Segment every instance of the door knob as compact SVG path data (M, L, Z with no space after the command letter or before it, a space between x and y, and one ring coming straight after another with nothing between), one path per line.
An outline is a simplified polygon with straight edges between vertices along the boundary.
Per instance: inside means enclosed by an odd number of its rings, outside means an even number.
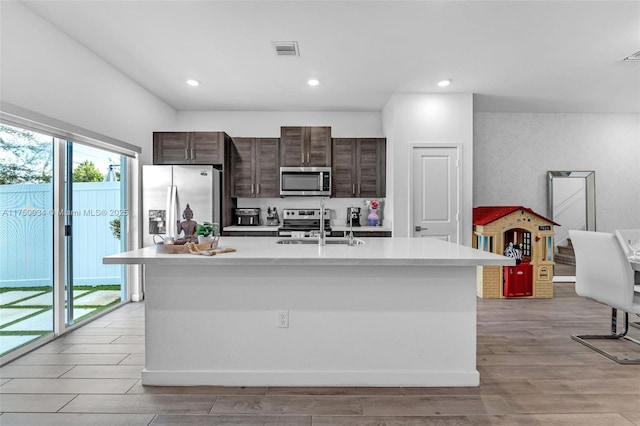
M425 231L429 229L427 228L423 228L420 226L415 226L415 232Z

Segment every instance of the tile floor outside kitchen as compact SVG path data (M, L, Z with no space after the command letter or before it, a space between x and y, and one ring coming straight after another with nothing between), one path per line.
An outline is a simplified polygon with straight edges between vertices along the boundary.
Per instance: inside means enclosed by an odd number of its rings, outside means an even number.
M572 333L607 332L610 312L607 307L576 296L573 283L557 283L554 299L510 300L478 299L478 340L477 362L481 380L480 387L434 388L398 388L144 387L139 383L144 354L144 303L130 303L63 337L0 368L0 425L116 425L314 425L396 426L439 425L528 425L623 426L640 425L640 366L617 364L570 339ZM640 347L625 347L625 353L640 357ZM639 338L640 330L634 329L629 333Z

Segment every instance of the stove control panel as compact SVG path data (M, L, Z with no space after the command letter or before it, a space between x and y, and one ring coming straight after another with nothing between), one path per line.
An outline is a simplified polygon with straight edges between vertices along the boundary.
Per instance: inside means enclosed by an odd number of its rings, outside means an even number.
M320 214L320 209L283 209L283 217L287 219L294 219L292 220L298 219L302 220L303 219L308 219L319 218ZM330 218L331 209L325 209L324 214L325 219Z

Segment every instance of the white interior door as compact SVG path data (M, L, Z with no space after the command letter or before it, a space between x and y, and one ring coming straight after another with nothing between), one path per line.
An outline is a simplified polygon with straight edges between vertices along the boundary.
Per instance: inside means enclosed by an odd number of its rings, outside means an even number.
M450 147L414 147L412 154L412 237L429 238L437 238L456 243L459 241L459 206L460 202L459 153L459 147L454 146Z

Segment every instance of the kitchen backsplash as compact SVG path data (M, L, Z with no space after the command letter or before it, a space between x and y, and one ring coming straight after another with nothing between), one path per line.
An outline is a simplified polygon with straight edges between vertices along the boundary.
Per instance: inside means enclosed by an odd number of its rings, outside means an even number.
M261 224L266 224L266 213L268 207L276 207L279 215L280 221L282 221L282 210L286 208L299 208L320 209L320 197L286 197L282 198L237 198L237 206L244 208L261 208ZM340 225L346 225L347 217L347 207L361 207L361 223L365 225L368 212L365 202L373 198L326 198L325 204L325 208L332 210L331 217L331 224L335 226ZM380 226L387 225L384 218L385 212L385 207L384 198L374 198L381 202L381 207L378 211L381 223Z

